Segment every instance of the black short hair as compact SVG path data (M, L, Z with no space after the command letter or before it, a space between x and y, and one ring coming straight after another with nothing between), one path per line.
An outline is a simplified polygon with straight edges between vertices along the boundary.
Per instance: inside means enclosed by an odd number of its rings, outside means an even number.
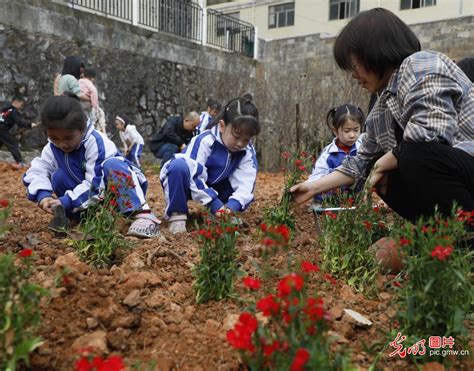
M209 128L216 126L219 121L223 120L226 126L230 124L232 125L232 131L233 131L252 136L258 135L260 133L259 114L258 110L251 100L240 98L236 98L229 101L223 109L223 110L213 121L209 126Z
M361 12L357 15L342 29L335 42L333 51L336 62L341 69L348 71L352 70L352 64L351 55L357 58L357 62L362 64L367 70L383 76L388 69L393 68L398 68L405 58L421 50L420 42L412 30L402 20L389 10L381 8L375 8L373 9Z
M12 102L14 101L18 101L24 103L26 103L26 101L24 97L20 95L17 94L13 96L11 100Z
M81 74L81 66L83 66L83 64L80 58L76 56L70 56L66 57L63 64L63 68L61 74L64 75L68 74L73 76L77 79L79 79Z
M222 106L220 102L216 100L212 99L208 99L207 102L207 107L211 109L220 110Z
M471 81L472 82L474 82L474 57L469 57L463 59L457 63L459 67L467 76Z
M41 124L46 129L64 129L85 131L87 124L87 117L84 112L78 99L71 96L64 95L62 96L52 96L47 99L41 111Z
M96 78L96 70L92 68L85 68L83 71L83 76L87 78Z
M359 122L362 130L365 120L365 116L361 108L355 106L350 104L345 104L340 106L335 107L328 111L326 118L326 122L328 126L331 130L337 130L342 127L347 120Z

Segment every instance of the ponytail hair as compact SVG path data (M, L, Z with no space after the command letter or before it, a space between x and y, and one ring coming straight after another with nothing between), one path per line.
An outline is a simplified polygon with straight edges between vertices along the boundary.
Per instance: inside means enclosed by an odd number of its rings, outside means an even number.
M232 125L232 130L246 135L253 136L258 135L260 131L259 116L258 110L251 99L240 97L242 98L235 98L229 101L224 107L222 111L213 121L208 128L212 128L218 124L220 120L224 121L225 126Z
M365 116L361 108L350 104L345 104L340 106L332 108L333 109L329 110L326 116L326 123L331 130L331 131L335 130L336 131L343 126L346 121L351 120L359 123L362 130L365 120Z

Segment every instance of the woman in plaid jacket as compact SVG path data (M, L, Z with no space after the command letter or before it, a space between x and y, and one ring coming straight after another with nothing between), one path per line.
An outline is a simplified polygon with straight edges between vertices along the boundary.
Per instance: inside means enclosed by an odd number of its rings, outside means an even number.
M370 166L374 164L368 183L391 208L406 219L414 221L420 217L432 215L437 204L440 211L446 214L450 213L454 202L468 212L474 210L474 85L455 63L443 54L430 51L420 51L419 40L406 24L389 10L377 8L360 13L347 24L336 39L334 50L334 56L339 67L351 73L361 86L378 97L376 102L366 121L366 135L355 157L348 157L334 172L316 181L298 184L291 189L296 202L303 202L318 194L338 187L351 185L366 174Z

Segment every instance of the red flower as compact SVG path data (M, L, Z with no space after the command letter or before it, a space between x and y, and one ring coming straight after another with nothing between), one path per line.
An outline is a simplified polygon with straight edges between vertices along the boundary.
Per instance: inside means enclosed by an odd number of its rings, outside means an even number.
M298 169L301 171L305 171L306 169L306 167L302 165L297 167L299 168Z
M282 237L285 241L288 241L290 236L290 232L289 228L285 225L282 224L277 227L277 231Z
M249 276L248 276L243 279L243 285L248 288L252 290L258 290L261 286L261 281L257 279L255 279Z
M309 298L307 301L307 305L304 311L307 315L312 321L316 321L324 318L324 303L322 298Z
M251 313L245 312L239 316L239 322L235 325L234 329L228 331L226 335L227 340L231 346L239 350L246 350L251 352L255 351L255 347L252 342L252 337L253 333L257 330L258 326L258 321Z
M368 221L363 221L364 226L366 230L371 230L372 228L372 224Z
M304 285L304 279L300 276L295 273L290 273L292 274L288 275L281 280L279 282L277 287L279 293L279 297L285 297L289 295L290 295L293 290L300 292L302 289Z
M33 250L31 249L23 249L17 254L22 258L26 258L31 256L33 252Z
M1 207L5 208L9 206L9 201L5 199L0 199L0 207Z
M123 371L125 370L125 366L121 357L119 356L111 356L106 360L105 360L100 368L98 368L98 371Z
M401 238L400 238L399 242L400 246L410 245L411 244L411 240L403 237Z
M304 348L299 348L301 349L298 349L295 355L295 357L292 364L291 365L291 371L299 371L304 369L304 366L308 361L310 357L310 354L308 350Z
M336 286L337 282L336 279L333 278L330 274L326 273L325 275L324 273L324 279L329 282L334 286Z
M262 242L265 246L271 246L276 244L275 241L268 237L265 237Z
M266 357L269 357L276 351L280 348L280 342L276 340L272 342L272 344L263 346L263 352Z
M308 157L308 153L304 151L302 151L300 155L300 156L304 158Z
M454 249L450 246L444 247L440 245L438 245L432 250L431 255L433 258L437 258L438 260L443 261L450 256L453 250Z
M294 161L296 162L294 163L296 167L297 165L297 167L300 166L302 164L302 160L298 159Z
M286 151L281 153L281 157L285 159L287 159L292 155L288 152Z
M346 201L348 206L351 207L354 203L354 199L352 198L348 198Z
M78 371L91 371L93 368L91 364L89 362L87 358L82 358L75 362L75 370Z
M115 199L111 199L109 203L111 206L116 207L118 206L118 204L116 200Z
M333 212L329 211L325 211L324 214L325 215L333 219L334 220L336 220L337 216L337 214Z
M267 230L267 225L264 223L263 222L260 226L260 228L262 232L266 232Z
M320 269L317 265L310 263L312 262L307 261L303 261L302 263L301 261L301 270L306 273L314 272L318 272Z
M263 298L259 300L256 304L257 309L262 312L264 316L269 317L270 317L279 313L280 309L280 304L278 303L273 295L267 295L269 296Z
M376 213L378 213L380 210L378 206L374 206L373 208L373 212Z

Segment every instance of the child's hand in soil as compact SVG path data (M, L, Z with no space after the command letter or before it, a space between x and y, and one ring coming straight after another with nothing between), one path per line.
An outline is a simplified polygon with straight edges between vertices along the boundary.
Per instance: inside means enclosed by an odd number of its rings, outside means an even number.
M42 199L39 204L40 208L46 212L52 214L54 214L54 207L58 205L61 205L61 203L59 199L55 199L51 197L46 197Z

